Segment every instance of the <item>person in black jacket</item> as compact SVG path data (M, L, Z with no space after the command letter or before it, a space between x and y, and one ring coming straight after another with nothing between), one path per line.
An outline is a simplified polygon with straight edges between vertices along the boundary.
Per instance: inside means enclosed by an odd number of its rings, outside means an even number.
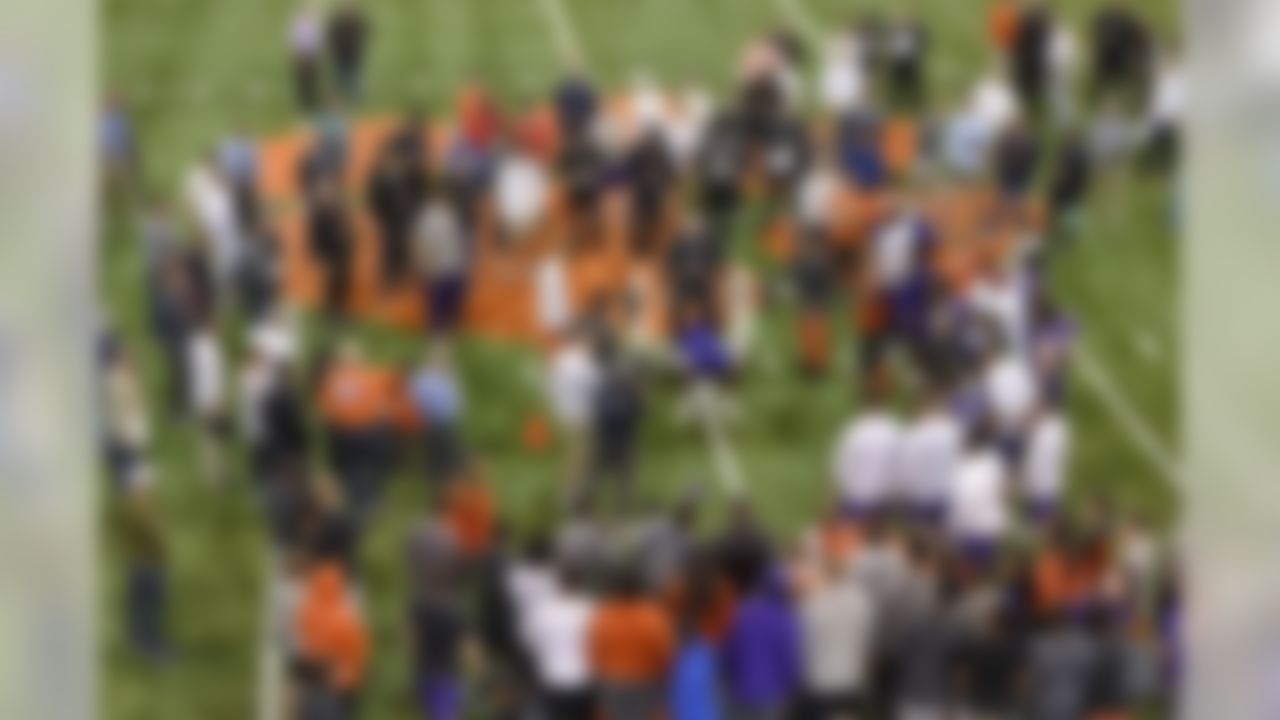
M1080 215L1091 184L1093 163L1084 134L1074 129L1065 135L1057 151L1048 192L1049 228L1052 237L1058 241L1067 241L1074 236L1080 222Z
M409 230L418 205L414 184L406 180L410 170L405 157L400 154L393 145L387 144L381 151L369 180L366 201L375 222L379 239L380 269L381 284L384 291L392 289L403 279L410 266Z
M347 0L335 10L329 19L327 30L327 42L338 93L346 102L351 103L358 101L361 93L362 73L370 29L366 13L355 0Z
M893 103L898 109L915 112L924 108L927 102L927 62L929 46L928 32L918 18L905 11L884 30L883 47L888 92Z
M676 175L674 163L662 137L656 130L650 130L643 136L625 159L625 169L631 200L631 252L637 256L648 256L659 247L661 234L666 216L666 202Z
M1096 105L1118 95L1129 100L1143 97L1150 64L1151 43L1148 29L1126 0L1110 0L1098 12L1093 20L1092 37L1092 75L1090 83L1090 96Z
M332 176L322 175L316 182L314 189L307 201L308 243L313 259L322 266L324 275L323 306L330 316L337 316L343 313L349 296L352 267L353 244L346 211L343 205L339 181Z
M1048 76L1049 47L1053 31L1052 19L1047 9L1037 2L1031 2L1021 13L1011 53L1011 65L1013 84L1017 92L1024 112L1030 117L1038 117L1043 109Z

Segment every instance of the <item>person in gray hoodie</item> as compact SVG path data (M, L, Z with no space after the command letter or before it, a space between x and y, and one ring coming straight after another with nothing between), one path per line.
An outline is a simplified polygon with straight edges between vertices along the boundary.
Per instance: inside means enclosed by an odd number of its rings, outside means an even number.
M803 717L815 720L830 720L857 716L863 707L877 616L874 598L864 582L850 570L843 559L833 555L826 560L818 586L804 597L800 610L803 656Z

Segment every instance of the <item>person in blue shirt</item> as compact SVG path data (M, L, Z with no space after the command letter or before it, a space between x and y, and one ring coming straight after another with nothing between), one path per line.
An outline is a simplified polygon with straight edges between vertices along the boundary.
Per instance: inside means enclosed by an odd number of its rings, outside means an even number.
M446 482L461 468L463 457L461 434L461 422L465 405L461 386L452 366L447 346L439 343L429 351L428 359L414 374L409 383L413 404L424 423L424 447L428 480L435 482Z

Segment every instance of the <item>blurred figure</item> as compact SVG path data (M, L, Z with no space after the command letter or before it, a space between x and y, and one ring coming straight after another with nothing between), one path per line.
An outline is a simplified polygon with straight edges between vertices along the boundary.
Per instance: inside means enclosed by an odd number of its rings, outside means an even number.
M800 609L803 636L805 697L803 716L815 720L834 720L857 717L864 711L876 616L873 598L852 573L847 558L832 553L825 558L819 585L804 597Z
M616 340L604 335L597 342L595 350L600 376L592 402L591 456L587 479L581 490L585 499L598 494L607 482L615 485L615 501L619 507L627 507L633 498L636 451L645 408L644 395L638 368L623 353Z
M1049 90L1049 104L1055 128L1061 130L1076 122L1078 70L1080 51L1078 35L1071 25L1060 17L1053 17L1051 23L1051 29L1048 42L1047 55Z
M230 438L230 420L228 412L225 360L217 329L206 315L195 326L186 347L187 376L190 380L191 414L197 425L199 457L203 475L209 484L222 485L229 479L225 456Z
M624 570L617 573L607 595L594 613L588 633L588 646L592 672L598 683L598 711L612 720L653 720L665 705L664 684L675 657L675 630L671 620L657 603L645 596L638 573Z
M1079 130L1067 130L1059 143L1050 176L1048 194L1049 231L1055 246L1070 243L1079 233L1084 220L1083 215L1093 179L1093 160L1085 137Z
M558 120L563 137L570 143L579 142L586 139L596 120L599 101L597 96L597 92L586 73L580 68L573 68L564 77L556 89L554 97Z
M365 201L371 212L376 226L379 243L379 277L381 289L385 293L397 288L410 270L410 233L420 200L415 187L405 181L411 170L408 160L388 141L379 150L365 191Z
M1007 500L1010 487L1005 466L993 446L989 430L981 424L969 430L965 445L965 449L950 484L950 495L948 499L947 533L969 566L979 569L989 569L997 559L1001 543L1010 528Z
M1066 484L1071 446L1071 431L1068 422L1056 408L1046 407L1036 414L1029 431L1027 448L1021 468L1021 485L1028 513L1035 522L1044 525L1056 516Z
M539 686L538 707L542 710L540 717L557 720L593 720L595 703L589 641L596 610L594 602L583 590L581 575L563 567L558 573L549 593L535 606L530 617L528 639L534 670Z
M842 32L828 40L824 54L818 82L821 101L824 109L838 118L865 105L868 93L868 80L865 75L861 49L854 34L850 32Z
M365 680L371 652L371 643L363 611L354 599L349 579L342 567L332 563L320 563L309 571L294 621L294 627L299 639L299 655L295 661L295 680L293 712L288 716L307 719L332 718L347 720L358 717L360 696Z
M676 169L665 142L658 128L653 127L643 131L639 139L622 160L623 170L628 182L631 215L630 246L633 257L651 257L662 245L662 233L665 228L667 216L667 203L675 178Z
M500 247L509 250L521 247L539 227L545 217L550 189L546 174L536 158L524 148L512 143L499 156L494 178L493 193L499 224Z
M461 426L465 404L462 388L453 369L448 347L438 342L427 352L423 362L414 374L410 384L413 402L425 426L423 441L428 482L434 487L440 487L461 469L464 458Z
M1147 116L1145 165L1156 172L1168 173L1179 166L1182 127L1186 110L1187 82L1182 60L1176 48L1168 48L1160 59L1147 108Z
M1151 49L1149 30L1133 9L1129 0L1109 0L1095 12L1092 28L1092 74L1090 84L1090 94L1095 106L1118 100L1128 103L1142 96L1145 85Z
M256 142L244 128L237 128L220 143L217 149L217 161L220 171L231 191L235 213L240 231L244 235L250 235L262 225L262 217L258 194L259 169L260 163Z
M1024 218L1026 211L1026 201L1033 188L1039 167L1041 151L1040 143L1030 127L1021 120L1015 120L1000 134L993 149L992 174L1000 194L999 218L1017 220Z
M1027 0L1021 9L1017 29L1011 50L1010 62L1013 84L1018 93L1023 113L1030 118L1037 119L1041 117L1045 106L1045 94L1048 87L1054 28L1054 21L1047 7L1039 0Z
M935 382L928 382L921 392L915 412L908 425L904 428L901 441L898 472L912 514L921 524L936 526L946 517L946 503L950 489L948 485L958 465L964 441L964 430L958 418L953 415L947 405L945 391Z
M885 30L884 43L888 90L893 105L900 110L911 112L919 112L927 106L928 96L927 74L929 51L929 35L922 22L910 12L902 11Z
M141 169L139 149L133 122L121 96L114 94L109 96L99 114L97 125L98 152L104 173L102 179L107 195L130 194L136 189Z
M238 217L235 197L214 150L209 150L187 173L183 182L184 201L199 235L198 242L208 250L218 298L220 302L230 297L244 244L242 225Z
M469 270L470 240L463 221L459 197L451 184L431 195L418 210L413 228L416 257L420 271L425 279L425 305L432 333L445 337L455 332L465 317Z
M359 101L362 95L363 79L362 74L371 28L365 10L359 0L345 0L332 11L327 21L326 40L336 86L340 98L348 105L353 105Z
M357 527L361 527L380 496L391 462L388 408L391 385L386 370L370 362L359 345L350 340L344 340L338 347L336 356L324 370L320 380L319 407L324 428L328 436L328 459L342 490L343 505Z
M142 468L125 490L117 509L118 525L124 548L126 575L124 604L127 637L132 649L144 660L153 664L163 663L172 657L167 620L169 605L169 575L166 542L155 510L149 469Z
M431 592L419 591L411 601L410 612L410 629L413 647L416 698L423 717L433 720L461 720L464 716L465 703L462 670L463 649L467 639L464 617L455 597L447 591L453 585L446 585ZM413 547L420 553L425 552L423 537L419 534ZM427 558L419 553L417 562L428 562ZM424 570L425 566L415 563L417 569ZM440 576L440 580L448 580L447 576Z
M769 569L758 584L739 604L721 648L721 659L730 717L736 720L784 720L791 711L791 704L800 689L802 678L803 639L800 623L792 606L784 575L776 569Z
M312 259L321 266L324 277L322 295L323 308L332 320L344 315L350 299L354 257L354 241L339 182L327 174L316 180L315 187L306 197L308 245Z
M1096 639L1087 632L1080 619L1061 613L1052 617L1047 630L1033 639L1028 649L1026 705L1024 716L1031 720L1068 720L1088 716L1090 687L1098 672L1101 649Z
M573 499L580 490L577 486L584 478L588 465L594 406L602 372L586 329L579 327L565 331L549 362L547 383L549 405L561 431L565 451L564 498Z
M150 459L151 427L135 361L124 345L113 334L102 337L99 361L100 380L102 384L101 427L104 454L108 473L114 489L125 491L142 482L150 473Z
M295 11L290 21L288 40L293 76L295 98L300 111L310 114L319 110L323 102L322 55L324 48L324 22L318 7L312 0L303 0Z
M865 394L863 408L848 421L838 437L832 460L831 472L845 512L856 518L869 518L880 514L900 490L897 473L897 461L901 451L902 433L901 423L889 408L879 391L868 389Z

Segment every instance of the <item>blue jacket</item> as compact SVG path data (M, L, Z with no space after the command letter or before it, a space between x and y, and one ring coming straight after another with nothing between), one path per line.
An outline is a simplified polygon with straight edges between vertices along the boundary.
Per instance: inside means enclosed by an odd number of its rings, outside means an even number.
M794 697L798 691L801 673L801 636L798 622L790 602L783 578L777 572L770 574L761 588L745 599L738 608L722 649L722 667L727 690L736 702L751 708L774 708Z
M722 711L720 693L720 679L718 675L715 652L711 645L702 639L692 639L681 648L672 673L669 691L669 704L672 712L671 720L721 720L724 716Z

